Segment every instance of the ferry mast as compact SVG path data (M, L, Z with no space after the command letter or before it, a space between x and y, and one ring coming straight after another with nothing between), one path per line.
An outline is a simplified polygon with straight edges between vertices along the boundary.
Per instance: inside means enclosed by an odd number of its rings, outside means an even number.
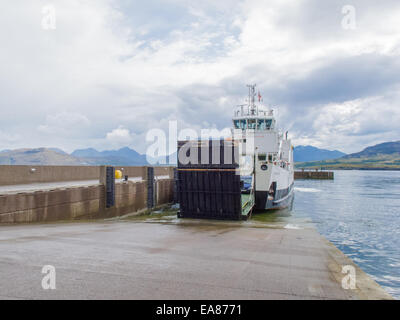
M250 115L254 115L256 114L255 97L256 95L255 90L256 84L252 84L254 85L247 85L249 91L248 106L248 114Z

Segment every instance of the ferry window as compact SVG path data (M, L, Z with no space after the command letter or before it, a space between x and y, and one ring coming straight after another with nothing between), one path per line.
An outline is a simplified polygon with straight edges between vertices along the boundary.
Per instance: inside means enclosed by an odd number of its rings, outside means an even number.
M248 124L248 128L251 129L255 129L256 127L256 120L254 119L250 119Z
M239 120L234 120L234 125L235 129L239 129L240 127L240 125Z
M266 155L264 154L259 154L258 156L258 160L261 161L265 161L266 159Z
M273 159L271 154L269 154L268 157L268 161L272 162L272 158Z
M266 119L266 128L271 128L272 123L272 119L268 119L267 121Z
M242 129L246 129L246 120L240 120L240 128Z
M267 129L266 128L264 119L259 119L258 122L258 129L263 130Z

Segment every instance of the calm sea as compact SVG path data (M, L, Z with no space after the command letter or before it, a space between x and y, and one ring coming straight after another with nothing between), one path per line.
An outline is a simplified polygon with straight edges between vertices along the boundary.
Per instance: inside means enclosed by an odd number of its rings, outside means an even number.
M312 180L295 180L295 198L292 216L299 218L310 218L316 226L319 232L333 243L370 275L396 299L400 299L400 171L335 171L335 177L334 181Z

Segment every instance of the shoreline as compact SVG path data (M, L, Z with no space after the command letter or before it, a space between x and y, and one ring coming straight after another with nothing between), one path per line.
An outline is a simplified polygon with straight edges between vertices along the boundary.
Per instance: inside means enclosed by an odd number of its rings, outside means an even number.
M317 168L319 172L320 171L329 171L327 170L334 171L350 171L354 170L361 171L400 171L400 168L345 168L325 167L315 167L308 167L304 168L299 167L295 167L295 170L299 170L300 172L303 168L304 170L305 172L310 171L315 171Z

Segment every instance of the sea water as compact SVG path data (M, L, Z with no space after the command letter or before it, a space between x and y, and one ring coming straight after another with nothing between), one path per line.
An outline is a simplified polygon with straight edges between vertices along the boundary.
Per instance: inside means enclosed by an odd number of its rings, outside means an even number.
M400 171L364 171L353 170L349 171L334 171L334 180L295 180L295 197L292 212L292 217L303 218L310 218L315 225L319 232L339 248L394 297L400 300Z

